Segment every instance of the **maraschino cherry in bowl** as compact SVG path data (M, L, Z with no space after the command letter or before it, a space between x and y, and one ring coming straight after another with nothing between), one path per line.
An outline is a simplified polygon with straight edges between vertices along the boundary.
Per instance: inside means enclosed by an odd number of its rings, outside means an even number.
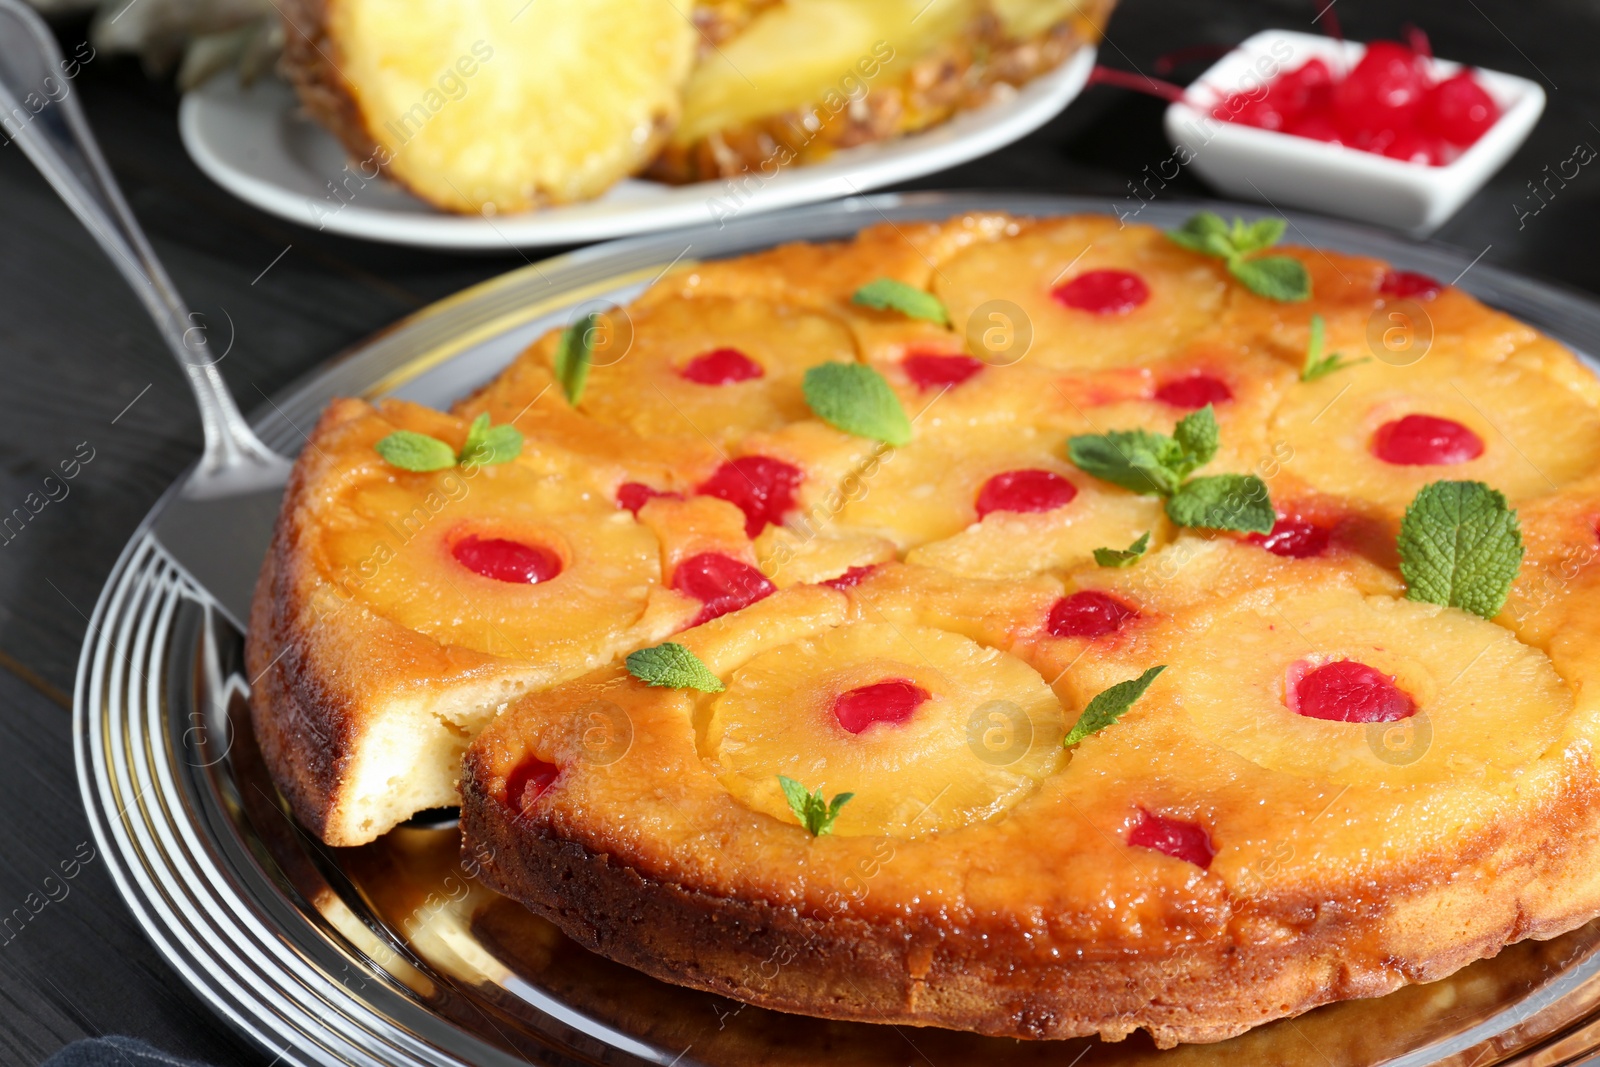
M1287 207L1297 207L1384 225L1424 237L1440 226L1502 166L1525 139L1542 112L1546 97L1540 85L1520 77L1416 54L1414 83L1402 86L1361 64L1370 46L1306 33L1272 30L1253 35L1211 67L1166 111L1165 130L1182 162L1225 195ZM1319 88L1335 97L1331 108L1369 108L1380 112L1392 103L1396 129L1386 129L1382 115L1317 115L1273 129L1276 117L1229 113L1261 105L1268 96L1281 99L1286 79L1322 80L1318 75L1336 84ZM1376 60L1378 50L1399 51L1393 43L1373 43ZM1423 96L1406 112L1407 92ZM1341 117L1366 128L1341 128Z

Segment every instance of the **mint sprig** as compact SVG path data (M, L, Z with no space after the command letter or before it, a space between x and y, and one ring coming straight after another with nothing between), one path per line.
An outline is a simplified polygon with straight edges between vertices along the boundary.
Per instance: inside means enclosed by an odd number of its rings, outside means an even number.
M801 783L793 779L779 775L780 786L791 809L804 828L815 837L831 833L833 825L843 805L854 797L854 793L848 792L837 794L831 802L825 801L820 787L814 792L808 792Z
M1296 302L1308 299L1311 294L1310 276L1303 264L1288 256L1256 256L1252 254L1275 245L1283 236L1287 225L1283 219L1267 218L1249 224L1236 217L1231 225L1212 212L1200 212L1190 218L1177 230L1167 231L1168 238L1186 249L1224 261L1230 274L1251 291L1266 298L1282 302Z
M651 686L696 690L709 693L722 692L726 686L691 650L677 643L667 642L661 645L636 651L626 656L625 665L631 675Z
M880 277L856 290L851 301L857 305L880 310L894 310L908 317L948 325L950 320L946 308L936 296L926 291L889 277Z
M375 450L391 465L415 472L430 472L454 467L457 463L457 454L446 442L422 433L406 430L396 430L375 443Z
M559 340L554 359L554 374L569 403L574 407L578 404L585 389L589 375L596 335L599 330L600 316L599 312L592 312L582 317L564 330Z
M1222 474L1191 479L1168 499L1166 509L1169 518L1179 526L1267 534L1273 529L1276 516L1264 482L1256 475Z
M409 430L396 430L375 443L375 450L391 465L413 472L432 472L461 465L471 467L507 463L520 454L524 439L519 430L508 424L491 428L489 413L482 413L470 425L464 446L459 455L445 442L432 436Z
M1357 360L1346 360L1338 351L1324 355L1325 343L1325 323L1322 315L1314 314L1310 320L1310 333L1306 357L1299 376L1300 382L1311 382L1336 371L1370 361L1370 357Z
M829 362L810 368L803 378L803 393L810 408L822 420L845 432L882 441L896 447L908 444L912 437L911 425L897 397L881 373L867 365Z
M1094 558L1098 566L1119 569L1131 566L1139 560L1148 550L1152 531L1146 531L1126 549L1114 549L1106 547L1100 547L1093 550Z
M1188 480L1193 472L1213 459L1220 447L1220 435L1211 404L1179 420L1171 436L1141 429L1071 437L1067 447L1072 462L1088 474L1141 494L1166 496L1168 517L1181 526L1268 533L1273 525L1273 514L1265 484L1255 475L1221 475Z
M1064 740L1064 746L1071 746L1115 723L1144 693L1157 676L1166 669L1166 665L1158 665L1143 672L1139 677L1118 683L1092 698Z
M1520 569L1524 551L1517 512L1510 508L1503 494L1480 482L1438 481L1423 487L1406 509L1397 541L1408 599L1456 607L1490 618L1498 614Z

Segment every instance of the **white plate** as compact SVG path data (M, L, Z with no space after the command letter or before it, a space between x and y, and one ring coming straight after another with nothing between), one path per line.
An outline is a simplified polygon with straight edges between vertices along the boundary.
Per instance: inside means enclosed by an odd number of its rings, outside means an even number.
M565 245L707 223L721 224L734 217L848 196L956 166L1007 145L1043 125L1080 93L1095 62L1096 49L1085 46L1059 68L1034 80L1007 98L962 114L923 133L839 152L818 164L793 167L767 179L761 175L681 186L626 180L595 201L512 216L464 216L441 213L383 178L363 184L360 174L344 169L348 157L333 136L303 114L290 87L274 78L244 90L231 75L220 76L185 96L179 113L184 147L203 171L225 188L255 207L314 229L390 243L468 250Z
M1446 221L1503 166L1528 135L1545 107L1545 94L1537 83L1512 75L1474 67L1474 76L1502 109L1500 119L1458 157L1446 166L1430 166L1397 160L1370 152L1212 118L1211 110L1235 92L1250 92L1282 71L1297 68L1315 56L1337 70L1351 70L1365 53L1366 45L1292 31L1270 30L1255 34L1225 56L1190 86L1184 100L1171 104L1165 115L1166 136L1188 157L1186 163L1216 189L1231 197L1266 202L1272 206L1304 208L1404 230L1417 237L1426 237ZM1432 59L1432 75L1440 80L1462 70L1461 63Z

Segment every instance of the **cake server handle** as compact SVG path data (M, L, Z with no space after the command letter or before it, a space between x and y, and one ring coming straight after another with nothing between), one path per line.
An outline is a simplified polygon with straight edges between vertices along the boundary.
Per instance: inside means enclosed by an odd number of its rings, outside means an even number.
M212 357L205 336L154 253L107 168L74 95L66 64L48 27L37 14L17 0L0 0L0 132L22 149L103 248L143 302L169 349L184 369L200 409L205 440L204 456L183 492L194 498L225 495L284 482L289 464L260 441L242 417Z

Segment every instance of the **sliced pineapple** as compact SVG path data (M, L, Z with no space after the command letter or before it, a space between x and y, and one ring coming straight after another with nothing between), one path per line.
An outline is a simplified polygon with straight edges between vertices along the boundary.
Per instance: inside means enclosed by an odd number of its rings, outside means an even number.
M392 429L414 429L441 436L458 446L466 428L448 417L391 404L361 439L346 441L352 450L346 475L324 503L316 562L330 582L392 621L445 643L500 656L558 665L557 675L567 678L685 623L692 610L661 588L661 549L650 530L591 490L578 461L553 449L525 446L524 457L509 464L419 473L400 470L386 463L370 446ZM463 540L510 541L555 558L558 574L537 582L499 580L473 571L460 556Z
M931 628L854 622L816 637L764 651L736 670L713 704L706 744L728 790L750 807L786 821L795 821L777 779L782 774L830 797L842 792L854 793L834 827L839 835L879 834L909 837L950 830L997 815L1027 795L1062 764L1063 712L1047 684L1021 660L953 633ZM904 720L863 723L840 712L841 697L867 687L898 683L915 687L925 695Z
M1502 360L1481 359L1437 346L1415 363L1396 365L1376 360L1291 387L1268 432L1273 440L1286 442L1293 453L1284 466L1311 486L1328 493L1370 501L1394 513L1404 508L1423 485L1442 479L1483 481L1515 500L1550 492L1594 469L1600 461L1600 406L1595 405L1592 385L1578 385L1563 373L1550 373L1546 368L1561 365L1543 345L1520 348ZM1373 453L1380 429L1411 416L1427 416L1460 424L1482 445L1479 456L1447 464L1403 465L1381 459Z
M1174 353L1214 326L1223 312L1230 285L1218 262L1180 249L1158 231L1140 227L1120 228L1115 220L1098 216L1077 216L1031 223L1019 235L968 249L940 266L932 288L945 304L958 333L982 332L996 315L1032 333L1027 359L1053 369L1102 368L1155 360ZM1148 291L1148 298L1129 310L1104 314L1063 306L1051 292L1091 272L1111 270L1136 274Z
M756 540L754 545L760 568L778 587L836 580L848 574L855 579L863 570L897 559L894 543L882 538L832 529L809 532L798 532L787 527L769 526Z
M597 353L578 410L602 423L624 426L646 439L695 436L725 444L754 429L771 429L811 415L800 388L806 370L824 362L854 362L855 348L850 332L832 315L759 300L708 297L655 301L631 311L626 329L631 336L624 351ZM537 348L545 360L553 359L561 335L557 333L542 339Z
M1277 598L1266 589L1180 614L1155 655L1167 664L1173 703L1206 739L1272 771L1348 784L1403 785L1495 778L1541 756L1561 734L1574 708L1573 694L1544 653L1521 643L1503 628L1461 610L1382 596L1363 596L1352 589L1294 590ZM1415 715L1371 723L1332 721L1294 713L1288 690L1301 671L1339 660L1354 660L1388 676L1415 703Z
M507 213L595 197L648 162L678 118L682 88L690 73L697 37L688 16L672 0L489 0L469 5L428 0L335 0L305 7L316 22L290 25L286 65L306 105L338 135L368 181L381 169L434 205L463 213Z

